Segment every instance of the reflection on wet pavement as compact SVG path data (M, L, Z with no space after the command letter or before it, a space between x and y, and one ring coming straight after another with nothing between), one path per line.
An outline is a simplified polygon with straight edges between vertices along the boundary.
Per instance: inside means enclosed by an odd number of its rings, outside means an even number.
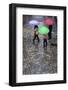
M23 73L24 75L33 74L46 74L51 73L49 74L56 73L57 73L57 46L56 42L57 44L57 40L56 36L54 36L56 34L53 33L53 37L52 40L48 41L48 45L47 49L45 48L43 48L42 38L44 37L40 36L39 35L40 39L40 43L38 45L37 40L35 44L33 44L32 39L33 39L33 35L31 30L25 29L23 31Z

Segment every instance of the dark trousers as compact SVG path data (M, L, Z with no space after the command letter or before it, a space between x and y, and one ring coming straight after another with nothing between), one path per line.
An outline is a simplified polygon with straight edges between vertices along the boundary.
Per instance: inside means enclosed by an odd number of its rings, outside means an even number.
M52 33L50 32L48 34L50 40L52 37Z
M50 40L52 37L52 25L49 26L49 31L48 36Z
M43 47L47 47L47 40L45 39L43 39Z
M34 44L35 40L36 39L37 39L39 43L39 39L38 35L34 35L33 42Z

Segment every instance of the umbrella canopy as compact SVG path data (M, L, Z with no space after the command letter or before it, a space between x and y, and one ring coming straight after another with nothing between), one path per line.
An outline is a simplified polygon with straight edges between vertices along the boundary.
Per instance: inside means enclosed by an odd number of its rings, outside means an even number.
M38 31L40 35L41 34L44 35L45 33L45 35L49 33L49 31L48 27L44 26L40 26L42 27L39 27Z
M48 18L44 20L43 21L44 24L50 26L48 25L53 25L55 22L55 20L51 18Z
M28 24L33 25L38 25L40 23L36 20L32 20L28 22L30 23Z

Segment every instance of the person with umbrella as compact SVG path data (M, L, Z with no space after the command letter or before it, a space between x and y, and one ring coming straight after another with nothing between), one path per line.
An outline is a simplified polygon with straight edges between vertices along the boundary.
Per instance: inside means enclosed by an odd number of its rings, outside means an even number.
M47 43L49 30L47 26L43 26L39 27L38 33L39 32L42 36L43 34L43 47L46 47L47 49Z
M55 20L52 18L48 18L43 21L45 25L47 25L49 27L49 31L48 36L50 40L52 37L52 27L55 23Z
M38 34L39 34L38 31L38 26L36 24L34 27L34 34L33 43L35 43L36 38L38 42L38 44L40 40Z

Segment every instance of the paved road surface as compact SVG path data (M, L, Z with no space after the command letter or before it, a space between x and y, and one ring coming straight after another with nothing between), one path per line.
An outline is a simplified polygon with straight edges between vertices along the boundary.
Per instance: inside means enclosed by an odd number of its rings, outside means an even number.
M43 36L39 36L40 38L40 43L38 44L36 40L35 46L32 41L33 37L33 33L32 30L24 29L23 34L24 32L23 36L24 34L23 39L23 51L24 49L23 53L24 57L23 55L23 73L24 75L33 74L48 74L57 73L57 45L51 45L51 43L55 44L57 41L55 34L53 32L53 39L50 41L48 41L48 45L47 49L45 48L44 50L42 40Z

